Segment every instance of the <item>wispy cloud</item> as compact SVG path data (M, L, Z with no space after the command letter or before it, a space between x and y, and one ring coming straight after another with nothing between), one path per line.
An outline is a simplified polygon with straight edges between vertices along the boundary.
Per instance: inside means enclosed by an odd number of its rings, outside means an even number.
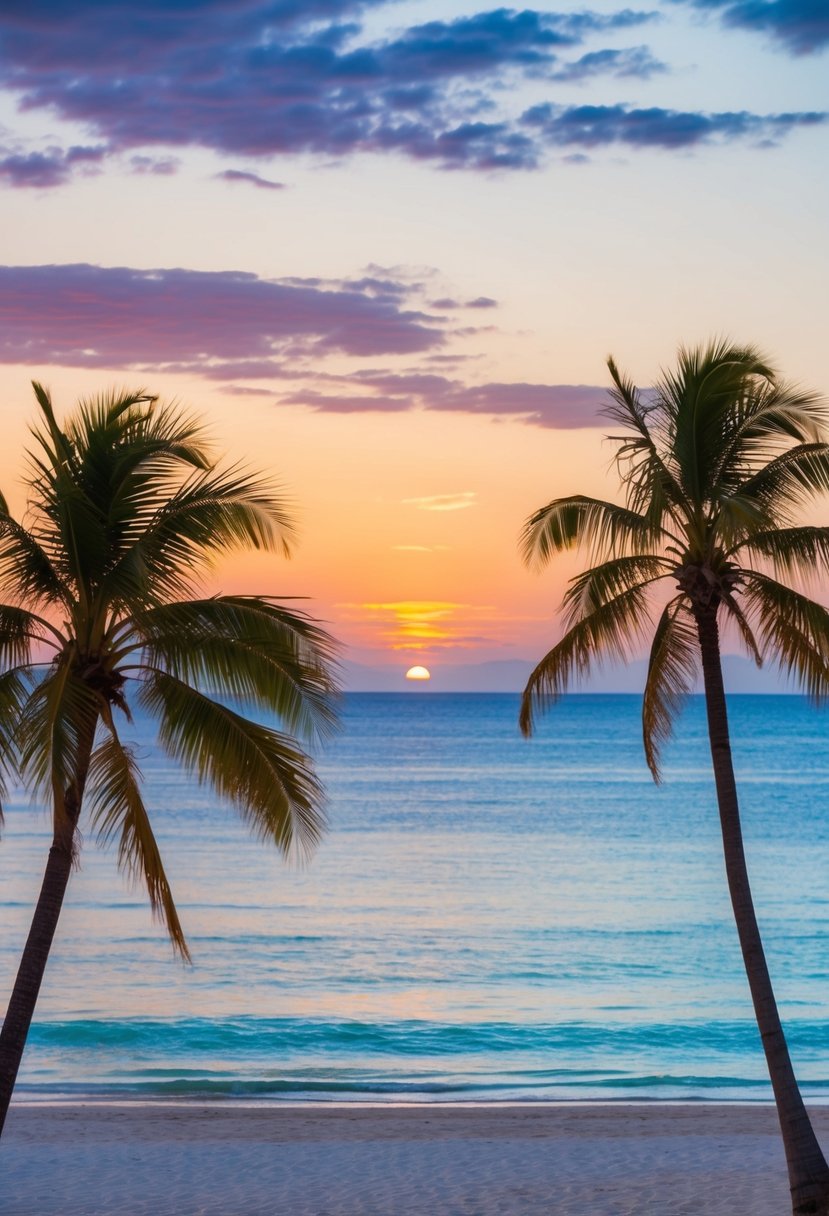
M667 64L656 58L646 45L622 49L610 48L586 53L578 58L564 65L552 74L552 78L557 81L582 83L600 76L609 75L619 78L636 78L644 81L656 75L669 72Z
M399 544L391 546L392 550L398 552L416 553L420 554L438 552L444 552L449 551L450 547L446 545Z
M447 601L412 601L370 602L357 605L337 605L346 621L367 624L373 639L380 639L385 646L395 651L462 649L475 647L498 638L500 627L500 616L494 607Z
M105 158L106 150L103 146L90 146L77 145L64 149L53 145L44 150L19 151L0 148L0 182L16 188L50 189L63 185L78 171L88 173L97 171Z
M172 156L163 156L159 157L139 154L135 154L129 158L129 165L132 172L139 175L149 174L155 176L165 177L174 175L180 167L180 159Z
M826 124L829 114L819 111L759 115L744 111L712 113L670 110L658 107L641 109L618 105L587 105L563 108L544 103L526 110L520 121L534 129L543 140L551 145L592 149L620 145L632 148L685 149L711 143L748 139L766 145L774 143L795 128Z
M454 311L462 309L492 309L498 307L498 301L490 297L481 296L467 301L460 301L450 297L440 297L430 302L433 308L445 311Z
M673 0L700 10L719 14L727 26L767 35L790 53L800 55L824 51L829 45L829 4L824 0Z
M401 500L404 505L411 505L420 510L438 512L445 512L466 509L476 505L477 493L472 491L467 491L458 493L408 498Z
M215 175L217 179L233 184L238 183L248 184L260 189L271 191L278 191L285 188L284 183L265 178L256 173L247 171L228 169Z
M437 411L513 416L540 426L567 428L593 427L597 425L606 390L598 386L582 385L556 385L520 382L492 382L475 385L427 371L415 370L403 373L371 369L355 371L347 377L329 377L321 383L337 386L337 390L302 387L282 394L283 403L303 404L319 411L340 413L378 411L398 412L416 408Z

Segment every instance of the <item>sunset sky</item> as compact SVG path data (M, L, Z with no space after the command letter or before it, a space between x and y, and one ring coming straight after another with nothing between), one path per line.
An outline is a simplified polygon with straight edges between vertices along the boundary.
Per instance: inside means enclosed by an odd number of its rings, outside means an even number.
M445 687L469 687L456 665L536 658L559 636L555 612L573 558L539 576L521 568L515 540L528 512L567 492L616 494L600 410L609 352L644 385L686 344L719 334L760 344L790 377L828 392L829 10L825 0L658 0L628 9L607 1L522 9L488 8L469 0L303 0L5 0L0 8L0 283L3 434L0 485L17 506L33 377L48 383L59 406L111 385L144 386L202 411L221 451L275 473L296 505L301 537L292 562L244 555L220 568L215 588L310 596L309 608L346 644L348 661L400 678L412 663L453 672ZM374 677L352 671L352 687Z

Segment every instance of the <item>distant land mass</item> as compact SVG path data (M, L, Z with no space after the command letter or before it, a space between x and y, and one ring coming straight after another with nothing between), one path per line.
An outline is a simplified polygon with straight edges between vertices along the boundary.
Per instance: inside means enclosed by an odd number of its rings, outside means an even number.
M404 664L397 668L377 667L348 662L344 664L344 688L352 692L406 692L416 695L426 692L521 692L535 664L530 659L516 659L464 664L451 663L430 665L431 680L421 682L406 681ZM781 678L776 667L770 666L758 669L753 662L739 655L723 655L723 664L726 689L730 693L779 694L799 691ZM642 693L648 661L640 658L626 665L608 666L597 670L591 678L573 686L573 692L612 693Z

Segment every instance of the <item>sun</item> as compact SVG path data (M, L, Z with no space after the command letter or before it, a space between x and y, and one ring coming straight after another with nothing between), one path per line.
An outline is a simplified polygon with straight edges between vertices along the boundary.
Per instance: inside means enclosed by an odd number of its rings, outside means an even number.
M405 678L411 681L427 681L431 679L431 673L426 667L419 665L415 665L407 670Z

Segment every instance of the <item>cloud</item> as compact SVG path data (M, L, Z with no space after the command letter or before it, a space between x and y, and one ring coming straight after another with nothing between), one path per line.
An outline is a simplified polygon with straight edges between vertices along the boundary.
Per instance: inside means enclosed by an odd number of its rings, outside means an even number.
M799 55L823 51L829 44L829 6L825 0L674 0L678 3L686 3L699 10L719 13L727 26L769 35L790 53Z
M427 553L446 552L450 551L450 546L443 544L426 545L418 544L399 544L391 546L391 550L399 552L422 553Z
M23 152L0 148L0 180L15 188L49 189L65 184L78 169L88 172L96 170L104 159L107 150L101 146L83 146L77 145L64 149L52 146L43 151L33 151Z
M411 400L404 397L385 397L381 403L377 397L369 395L350 394L339 396L322 394L309 389L298 393L284 396L282 399L285 404L302 404L323 412L343 414L373 412L405 412L413 406Z
M398 601L383 603L365 603L357 605L337 605L343 617L361 623L370 623L372 636L381 638L392 650L406 650L416 646L428 646L430 650L457 647L475 646L484 642L490 642L500 634L503 621L496 610L490 606L446 601Z
M217 179L232 183L246 183L265 190L281 190L285 188L284 183L279 182L264 178L255 173L245 171L228 169L215 175Z
M548 144L567 147L594 148L619 144L634 148L684 149L714 142L728 142L738 139L750 139L757 143L772 144L796 127L808 127L826 123L828 115L823 112L780 113L762 116L746 112L707 113L669 110L657 107L637 109L619 105L588 105L562 108L545 103L526 110L521 122L534 129Z
M557 428L595 426L605 390L594 386L504 382L470 383L460 378L459 368L476 363L459 354L437 354L458 337L447 316L433 315L417 306L425 283L405 273L372 268L371 272L346 280L299 279L269 280L238 271L202 272L183 269L150 269L78 265L0 266L0 362L37 366L52 365L109 369L131 368L143 375L194 375L221 384L224 392L239 396L268 396L277 405L301 405L316 411L342 414L426 410L509 417L535 425ZM361 365L347 374L326 362L344 355L356 359L403 356L423 363L401 369ZM492 307L473 300L467 306Z
M525 167L535 163L529 139L506 120L481 123L477 112L490 106L509 75L545 77L563 65L562 55L594 38L639 26L653 19L654 13L627 10L606 14L499 9L411 26L384 38L367 39L358 23L360 15L379 1L327 0L302 5L293 0L192 0L176 5L130 0L101 6L100 1L10 0L0 8L0 86L15 93L26 110L43 109L88 126L106 139L113 153L154 145L207 147L230 155L269 156L303 151L338 156L357 151L394 151L450 166Z
M430 307L443 311L453 311L461 309L489 309L498 307L498 302L491 297L481 296L464 302L450 297L441 297L430 302Z
M231 378L281 375L279 360L289 354L318 356L338 352L356 356L408 354L439 348L446 339L437 324L425 313L407 308L396 283L387 289L377 280L318 285L316 280L273 281L242 272L200 272L182 269L146 270L78 265L0 266L0 362L115 368L143 365Z
M655 12L624 9L604 14L500 8L414 25L384 36L366 34L359 22L367 10L382 7L382 0L234 0L181 0L177 3L131 0L102 5L99 0L7 0L0 8L0 87L13 94L25 111L41 110L87 126L114 157L150 148L207 148L224 155L268 158L305 152L328 158L358 153L393 153L448 169L521 170L534 169L551 142L579 143L579 127L566 122L568 110L552 100L546 104L560 118L558 125L516 120L510 108L511 83L524 79L559 89L598 77L647 79L666 68L644 46L620 47L604 44L657 19ZM692 113L681 118L733 139L785 133L804 118L743 115L744 122L724 125L729 116ZM60 183L70 176L56 151L52 169L9 165L4 178L13 184ZM728 14L793 6L795 0L721 0ZM230 168L221 177L277 189L267 176ZM649 146L671 149L682 144L655 138ZM593 131L586 130L584 147L598 146ZM705 6L720 0L692 0ZM648 141L629 139L631 147Z
M409 498L401 500L404 505L411 505L421 510L439 512L455 511L469 508L476 505L477 494L471 490L458 493Z
M576 385L549 385L520 382L494 382L475 387L456 388L449 395L449 408L468 410L472 412L521 415L541 425L581 427L597 425L597 414L604 396L604 390L594 386Z
M471 385L433 373L418 370L402 373L370 369L355 372L347 377L329 377L328 382L340 385L340 392L303 388L292 390L281 398L287 404L303 404L320 411L341 413L361 411L401 411L415 408L498 416L512 416L535 425L554 428L597 427L606 392L602 387L583 385L551 385L522 382L493 382Z
M587 53L567 64L553 74L553 79L560 81L582 82L600 75L610 75L620 78L635 78L647 80L654 76L668 71L667 65L654 57L648 48L644 46L622 49L606 49Z
M129 157L129 162L132 172L139 175L148 174L159 176L170 176L176 173L180 165L180 160L175 157L157 157L137 154Z

